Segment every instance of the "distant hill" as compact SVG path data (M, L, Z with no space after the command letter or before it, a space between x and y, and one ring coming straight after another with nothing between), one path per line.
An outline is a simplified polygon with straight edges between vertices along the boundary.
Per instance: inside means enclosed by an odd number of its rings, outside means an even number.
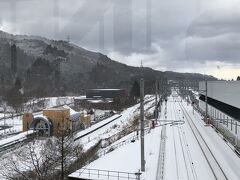
M68 42L51 40L37 36L15 35L0 31L0 84L1 82L0 93L2 94L7 90L15 86L17 80L23 88L23 92L29 96L48 96L70 94L83 94L86 88L122 88L129 90L135 80L139 80L142 74L144 74L148 91L150 92L156 78L166 77L173 80L184 79L195 81L199 81L203 79L203 75L199 74L164 72L154 70L150 68L144 68L128 66L113 60L100 53L89 51ZM210 79L216 79L213 77L207 77Z

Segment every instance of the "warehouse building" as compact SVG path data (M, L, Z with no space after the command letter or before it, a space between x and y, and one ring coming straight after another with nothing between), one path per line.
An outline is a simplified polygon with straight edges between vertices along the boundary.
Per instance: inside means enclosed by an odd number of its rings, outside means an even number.
M240 81L208 81L207 84L207 89L206 86L206 82L200 82L199 84L200 100L199 105L200 109L204 111L206 110L205 98L206 92L206 88L207 90L207 96L208 110L208 114L212 117L220 119L223 119L232 118L236 120L240 121Z
M86 91L86 98L113 98L117 97L126 96L126 94L125 90L121 89L89 89L87 90Z

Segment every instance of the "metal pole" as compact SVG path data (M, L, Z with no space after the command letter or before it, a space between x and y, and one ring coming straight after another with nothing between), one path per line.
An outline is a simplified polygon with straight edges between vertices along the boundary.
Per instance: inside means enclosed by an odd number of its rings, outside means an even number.
M161 97L160 92L161 94L160 85L160 80L158 80L158 88L159 102L159 110L158 108L159 112L160 113L161 113ZM160 114L158 115L160 116Z
M62 130L61 135L61 180L64 180L64 155L65 157L64 150L64 120L65 116L64 118L64 112L62 112L62 127L61 132Z
M208 92L207 88L208 90L207 81L206 79L205 83L205 87L206 87L205 91L206 91L205 95L205 99L206 111L206 116L205 114L206 118L205 116L206 120L205 118L207 124L209 124L208 119L208 105L207 98L208 94L207 90Z
M235 134L237 134L237 120L235 123Z
M6 133L6 115L5 117L6 110L6 106L4 105L3 109L4 107L4 136Z
M228 116L227 119L227 126L228 128L229 121Z
M156 79L155 86L155 123L157 123L158 115L158 109L157 105L158 103L157 99L158 91L158 83Z
M140 112L141 128L140 134L141 138L141 171L144 172L145 170L145 166L144 151L144 82L143 78L141 78L140 83L140 96L141 100L140 107Z

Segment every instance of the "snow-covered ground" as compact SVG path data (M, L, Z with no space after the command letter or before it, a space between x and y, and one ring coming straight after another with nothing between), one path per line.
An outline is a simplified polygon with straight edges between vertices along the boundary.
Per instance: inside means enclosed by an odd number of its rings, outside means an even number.
M166 109L167 113L165 118L164 112L165 108L163 104L160 120L164 123L165 120L171 121L180 120L186 122L181 124L169 125L166 126L166 138L163 175L163 180L202 180L212 180L216 179L211 163L209 165L209 159L206 159L206 155L203 146L198 143L199 137L194 135L190 125L186 119L191 117L191 119L206 143L206 145L212 153L212 155L216 160L226 177L220 177L223 179L240 180L240 160L229 144L228 144L216 133L214 129L209 126L204 126L201 116L197 113L193 113L192 107L185 102L179 102L181 101L180 97L170 97L166 105ZM103 156L81 169L70 175L72 177L83 177L87 179L107 179L106 176L99 176L95 174L91 178L91 173L97 173L90 169L104 170L99 172L105 175L107 171L118 171L122 172L135 173L140 170L140 141L136 140L135 142L126 144ZM157 127L149 133L145 135L145 149L146 171L142 172L141 179L144 180L155 180L159 166L158 162L160 153L161 127ZM126 137L119 140L118 142L125 141ZM128 178L119 178L123 180ZM189 114L187 118L186 113ZM108 179L114 179L113 177Z
M100 139L104 139L109 137L123 130L124 127L129 126L131 122L135 116L139 115L140 111L139 110L139 104L137 104L133 106L129 108L128 108L122 112L121 111L120 117L113 121L111 119L113 119L119 116L120 115L116 115L112 117L108 118L101 122L96 124L89 128L78 133L75 137L78 137L88 132L92 129L97 127L100 125L105 123L111 120L112 122L108 124L102 128L99 129L90 134L87 135L80 139L78 140L83 144L85 149L87 149L98 142ZM153 109L151 108L150 108L154 102L154 97L149 95L145 97L145 101L146 103L145 107L147 107L149 113L153 113Z
M28 130L30 131L20 133L20 134L14 136L1 140L0 141L0 146L2 147L6 145L8 145L12 143L17 141L21 141L27 138L27 135L29 135L35 132L32 130Z
M130 143L119 148L109 153L88 165L84 168L91 169L98 169L110 171L118 171L123 172L134 173L132 174L139 172L140 168L140 142L141 141L137 140L133 143ZM159 142L155 142L155 139L159 139L160 138L161 128L159 127L155 129L151 132L152 133L146 135L145 138L146 142L145 146L146 162L146 172L144 176L149 180L154 178L156 173L156 169L158 154ZM88 179L100 179L103 180L108 178L105 176L101 176L98 178L98 176L90 176L89 178L88 172L86 169L85 171L81 169L70 175L72 177L79 177ZM115 177L111 177L108 179L118 179L118 177L113 178ZM124 141L124 139L117 141L119 142ZM118 174L116 173L115 172L115 176ZM113 172L112 175L114 175ZM151 167L156 167L154 168Z

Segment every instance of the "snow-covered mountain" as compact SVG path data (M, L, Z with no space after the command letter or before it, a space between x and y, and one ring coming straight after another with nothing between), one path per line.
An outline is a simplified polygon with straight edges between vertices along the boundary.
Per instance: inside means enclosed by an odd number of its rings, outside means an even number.
M66 93L80 93L89 88L125 88L129 89L135 79L139 79L143 71L138 67L132 67L112 60L106 56L100 53L92 52L65 41L56 41L37 36L15 35L0 31L0 79L2 86L2 90L11 87L15 82L17 77L20 78L25 91L31 94L38 92L44 93L50 95L52 93L56 94L65 92ZM147 84L153 83L156 77L159 78L164 75L164 73L150 68L144 68L144 74Z

